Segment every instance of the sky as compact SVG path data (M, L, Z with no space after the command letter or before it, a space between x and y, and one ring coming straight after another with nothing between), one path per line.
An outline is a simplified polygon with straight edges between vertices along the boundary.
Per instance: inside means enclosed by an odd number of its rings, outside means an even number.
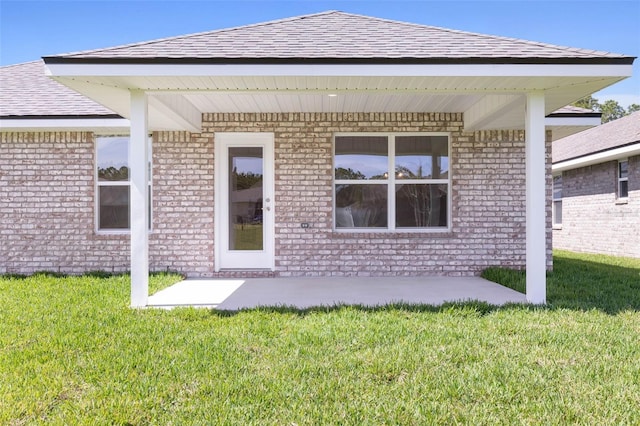
M286 1L230 0L112 0L108 1L90 0L62 1L0 0L0 66L36 60L43 56L92 49L255 23L330 10L334 10L473 32L511 37L560 45L606 51L640 57L640 0L556 0L552 1L536 0L463 1L451 0L406 0L384 1L371 0L329 1L295 0ZM616 100L625 108L632 103L640 104L640 58L634 64L632 77L607 88L593 95L601 102L610 99Z

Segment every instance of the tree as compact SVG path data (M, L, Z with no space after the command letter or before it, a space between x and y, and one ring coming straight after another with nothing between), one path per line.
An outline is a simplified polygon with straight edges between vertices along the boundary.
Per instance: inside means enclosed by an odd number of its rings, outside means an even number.
M635 104L631 104L627 109L627 114L629 114L640 111L640 105L633 103Z
M602 114L602 123L606 123L620 118L627 114L624 108L619 105L617 101L613 100L608 100L600 105L600 111Z
M592 97L593 96L588 96L577 101L572 104L574 106L582 108L590 109L595 111L599 111L599 104L597 99Z
M602 113L601 123L606 123L623 117L637 111L640 111L640 105L636 104L631 104L626 111L617 101L611 99L601 103L595 98L589 96L572 103L573 106L590 109L594 111Z

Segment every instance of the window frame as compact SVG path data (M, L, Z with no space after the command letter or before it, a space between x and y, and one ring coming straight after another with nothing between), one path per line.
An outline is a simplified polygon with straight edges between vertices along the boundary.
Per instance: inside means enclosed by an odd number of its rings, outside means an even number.
M629 177L629 163L628 158L618 160L616 165L617 191L617 199L624 201L628 200L629 194L629 183L628 185ZM621 164L626 162L627 168L627 177L621 177ZM621 195L622 192L621 187L622 182L627 182L627 194L624 196Z
M334 232L343 233L383 233L387 234L396 233L450 233L452 229L452 179L451 136L451 132L336 132L332 138L332 227ZM388 172L395 170L396 145L396 137L413 136L443 136L447 137L448 178L444 179L396 179L395 174L390 172L386 180L356 180L336 179L335 174L336 144L336 137L348 137L350 136L382 136L387 137ZM395 188L397 183L412 184L447 184L447 225L440 227L396 227L396 205ZM336 212L336 188L337 184L362 185L387 185L387 227L355 227L351 228L343 227L337 227Z
M126 133L118 134L95 134L94 139L94 183L94 232L99 235L130 235L130 223L128 228L100 228L100 186L120 186L131 187L131 182L130 178L126 181L100 181L98 173L98 163L99 159L98 152L98 139L103 138L128 138L130 143L130 134ZM153 139L151 134L148 138L148 155L149 179L148 186L149 208L149 228L148 232L152 233L153 228L152 224L153 220L153 173L153 154L152 150L153 146ZM127 154L127 164L130 171L130 145ZM130 209L130 197L131 193L129 189L129 211Z
M563 206L563 190L564 184L563 180L563 176L564 175L561 174L552 176L552 227L557 229L562 227L562 214L558 223L557 221L556 204ZM560 178L560 196L556 198L556 184L555 182L556 178Z

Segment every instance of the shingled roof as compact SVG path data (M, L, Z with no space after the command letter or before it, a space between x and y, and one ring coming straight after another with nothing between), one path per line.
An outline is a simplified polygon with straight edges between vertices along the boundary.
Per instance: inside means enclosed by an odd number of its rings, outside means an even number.
M391 60L420 63L458 63L463 62L488 63L631 63L633 58L613 53L560 46L511 38L487 35L332 11L250 25L156 40L108 48L64 54L45 58L46 63L65 62L181 62L280 62L305 60L309 62L382 62Z
M627 116L558 140L553 143L553 164L557 163L629 145L640 143L640 112L636 112Z
M43 61L39 60L31 62L0 67L0 117L9 118L56 117L62 118L77 117L101 117L108 118L119 117L112 111L67 87L46 76Z

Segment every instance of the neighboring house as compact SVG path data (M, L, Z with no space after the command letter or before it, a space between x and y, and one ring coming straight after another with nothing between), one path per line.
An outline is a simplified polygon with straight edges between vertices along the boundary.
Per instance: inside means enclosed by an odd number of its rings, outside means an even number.
M558 140L553 143L553 246L560 249L640 258L640 111L591 129Z
M445 29L337 12L328 12L265 23L91 51L52 56L36 62L1 68L0 85L0 273L28 273L42 269L73 273L91 270L132 271L132 306L146 305L148 270L174 270L190 277L273 276L332 276L473 275L492 265L527 269L527 300L545 302L545 271L551 267L551 142L554 132L573 126L576 131L592 125L594 118L571 110L553 113L565 105L630 76L634 57Z

